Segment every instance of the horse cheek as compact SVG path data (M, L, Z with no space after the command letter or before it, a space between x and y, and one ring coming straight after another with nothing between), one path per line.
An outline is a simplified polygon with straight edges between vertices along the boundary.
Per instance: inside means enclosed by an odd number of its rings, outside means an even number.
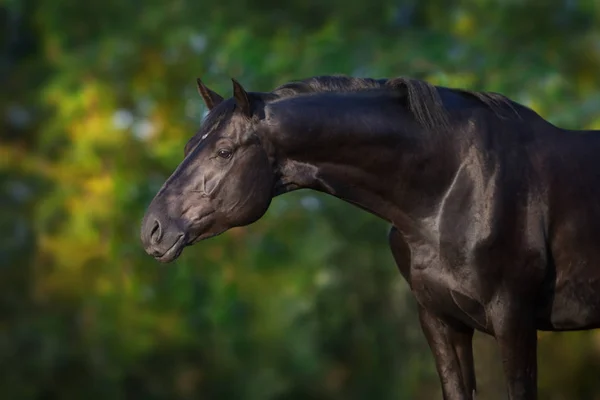
M252 168L248 170L248 174L244 180L243 191L240 195L245 196L244 207L246 211L244 216L245 224L249 224L254 222L263 216L269 207L272 199L272 190L274 182L274 176L270 168L267 160L261 160L257 163Z

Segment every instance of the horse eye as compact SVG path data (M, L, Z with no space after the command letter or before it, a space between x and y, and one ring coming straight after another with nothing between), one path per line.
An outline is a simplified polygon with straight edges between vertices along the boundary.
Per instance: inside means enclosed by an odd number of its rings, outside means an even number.
M230 150L226 149L220 149L219 151L218 149L217 155L222 158L227 159L231 158L232 154L232 153Z

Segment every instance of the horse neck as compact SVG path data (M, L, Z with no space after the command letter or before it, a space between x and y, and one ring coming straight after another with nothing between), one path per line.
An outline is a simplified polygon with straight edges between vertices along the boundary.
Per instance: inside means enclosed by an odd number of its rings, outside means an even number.
M295 117L278 121L275 142L277 147L279 171L279 189L275 195L302 188L309 188L326 193L358 206L393 223L406 218L418 218L434 207L452 181L454 173L458 167L457 156L451 149L452 142L448 136L422 128L404 114L384 109L367 109L363 112L341 111L335 107L329 109L325 107L317 110L320 115L313 115L305 110L296 110L301 115L302 123Z

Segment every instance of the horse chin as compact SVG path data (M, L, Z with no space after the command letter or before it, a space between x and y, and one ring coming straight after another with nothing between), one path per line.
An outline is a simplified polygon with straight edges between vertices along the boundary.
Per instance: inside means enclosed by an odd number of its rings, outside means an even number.
M181 254L186 245L186 238L183 234L173 245L172 247L168 249L165 253L159 256L155 256L156 260L162 263L170 263L177 259Z

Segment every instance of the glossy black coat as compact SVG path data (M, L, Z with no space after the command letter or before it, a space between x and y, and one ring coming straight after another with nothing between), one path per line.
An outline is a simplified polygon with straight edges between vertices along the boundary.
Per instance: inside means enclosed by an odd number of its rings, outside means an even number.
M600 133L558 129L531 110L500 95L436 87L422 81L404 78L375 80L335 76L314 78L286 84L268 93L247 92L234 80L234 98L225 100L198 80L198 89L210 111L199 132L186 145L185 158L152 201L142 223L141 238L147 252L165 263L177 258L185 246L260 219L274 196L304 187L325 192L356 205L392 223L389 240L396 263L417 299L421 324L434 355L445 399L473 399L476 389L471 339L475 329L495 336L501 353L510 400L536 399L536 330L560 331L600 328Z

